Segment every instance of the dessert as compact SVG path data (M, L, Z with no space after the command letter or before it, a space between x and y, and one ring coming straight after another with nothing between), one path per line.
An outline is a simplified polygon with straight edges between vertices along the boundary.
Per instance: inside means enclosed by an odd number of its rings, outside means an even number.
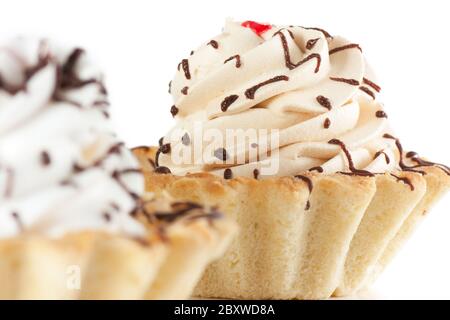
M169 110L178 122L160 141L159 147L135 149L146 176L146 189L156 193L167 192L177 200L189 200L217 207L237 222L241 231L224 257L209 267L196 289L195 294L201 297L261 299L313 299L353 294L372 283L435 202L450 186L450 170L447 166L427 161L412 152L405 152L399 140L388 126L387 115L378 99L381 89L364 57L361 46L321 29L296 26L278 26L247 21L242 23L227 21L222 33L205 43L180 62L174 78L168 87L175 103Z
M47 40L27 38L19 38L2 42L0 47L0 299L132 299L187 298L207 263L220 255L233 233L233 225L214 211L214 224L207 209L195 208L205 214L189 224L181 218L162 225L156 219L153 223L138 221L145 204L154 201L152 194L144 195L144 180L137 160L116 136L109 121L108 100L101 73L82 49L62 46ZM166 265L184 254L178 249L183 243L193 256L168 269ZM183 277L184 283L159 283L168 278L168 272L174 277ZM154 211L146 209L146 216L159 215ZM179 210L174 207L171 211L175 216Z

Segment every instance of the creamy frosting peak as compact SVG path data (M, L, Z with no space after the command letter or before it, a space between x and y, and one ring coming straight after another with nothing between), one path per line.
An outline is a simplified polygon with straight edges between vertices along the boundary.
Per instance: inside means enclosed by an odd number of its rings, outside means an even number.
M322 29L293 26L263 25L249 21L242 23L227 21L222 33L198 48L188 59L183 59L169 88L175 103L171 110L178 123L164 138L162 145L169 145L172 152L159 152L158 162L160 166L168 167L174 174L185 174L189 172L207 171L224 176L274 176L295 175L311 169L326 173L344 171L358 174L357 170L368 171L376 173L390 171L396 168L398 163L398 153L392 140L382 137L387 131L387 116L377 98L380 89L370 68L365 61L361 47L339 36L332 36ZM216 144L211 148L206 148L206 141L195 139L195 128L200 123L204 132L213 129L224 133L228 130L277 130L277 144L270 146L264 155L254 143L237 143L232 146ZM203 146L202 153L192 156L190 161L181 163L174 159L174 150L197 148L199 143ZM278 171L262 175L262 167L277 163ZM252 145L259 150L251 153ZM331 143L333 139L343 143ZM190 144L185 143L188 136ZM222 152L224 156L216 156Z
M103 83L102 74L92 62L82 49L60 46L48 40L25 38L19 38L0 43L0 237L9 237L24 232L37 232L52 236L57 236L70 231L96 229L137 235L143 233L143 227L129 215L143 191L143 180L136 160L115 135L109 120L107 95Z

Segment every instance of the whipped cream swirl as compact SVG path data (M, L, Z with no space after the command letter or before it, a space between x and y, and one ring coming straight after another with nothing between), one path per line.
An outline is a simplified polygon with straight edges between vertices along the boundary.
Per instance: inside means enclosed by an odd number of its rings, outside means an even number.
M183 59L169 88L175 103L170 112L178 119L177 126L162 139L157 165L169 168L172 173L180 175L193 172L208 171L229 178L237 176L260 177L260 168L270 162L279 161L278 170L273 176L296 175L309 170L326 173L343 172L362 175L392 171L398 167L399 154L394 141L383 136L388 131L387 116L377 98L380 89L359 45L352 43L341 37L333 37L322 29L291 26L262 25L252 22L239 23L228 20L222 33L193 52L189 59ZM228 129L257 129L278 130L278 145L266 154L248 152L251 146L258 148L256 143L237 144L231 149L217 147L211 156L202 155L188 163L176 163L171 155L181 144L186 149L195 147L194 128L199 121L204 130L214 129L224 132ZM221 160L228 159L226 163L216 161L224 155ZM184 132L181 138L174 132Z
M102 81L102 75L81 49L60 46L46 40L22 38L0 43L0 238L14 236L21 233L36 233L55 236L78 230L102 230L110 232L122 232L132 235L140 235L145 229L130 216L143 189L143 179L136 160L115 135L109 120L107 95Z

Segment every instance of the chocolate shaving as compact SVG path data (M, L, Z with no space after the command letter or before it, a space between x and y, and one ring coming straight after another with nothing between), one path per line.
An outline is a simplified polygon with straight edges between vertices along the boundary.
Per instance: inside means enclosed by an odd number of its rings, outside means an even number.
M168 92L170 95L171 91L172 81L170 81L168 85Z
M390 159L388 155L382 150L381 150L377 152L376 152L373 158L374 159L378 158L381 154L383 154L385 158L386 163L388 164L390 163Z
M218 49L219 46L217 41L216 40L212 40L206 45L211 45L214 49Z
M319 71L321 63L321 57L318 53L313 53L309 55L305 58L296 63L294 63L291 61L289 49L285 35L284 35L281 31L281 30L274 34L274 36L279 34L282 44L282 48L283 48L286 67L291 70L292 70L296 68L313 59L317 59L317 62L316 67L314 72L316 73Z
M329 110L333 109L332 108L331 104L329 99L321 95L316 97L316 101L322 106L328 109Z
M406 157L417 163L417 165L411 166L410 167L410 168L425 167L430 166L434 166L440 169L446 173L448 175L450 175L450 169L448 166L438 163L436 163L428 161L421 159L417 153L413 151L409 151L411 152L406 153Z
M230 57L224 61L224 64L234 59L236 60L235 62L235 66L236 68L240 68L241 66L241 62L240 55L235 55Z
M413 151L409 151L411 152L406 153L406 157L409 158L413 158L418 157L418 153Z
M395 137L389 134L384 134L383 137L389 139L394 140L399 153L399 164L400 168L404 171L409 171L419 173L423 175L427 174L423 171L417 170L415 170L416 167L420 167L418 166L409 166L404 163L403 156L403 148L399 140Z
M258 169L254 169L253 172L254 179L258 179L260 174L259 170Z
M103 219L108 223L111 222L112 218L110 214L106 212L105 211L102 215Z
M170 153L171 149L171 147L170 143L165 143L167 144L163 144L160 148L159 151L160 149L161 153L165 154Z
M331 55L344 50L356 48L360 50L362 53L362 51L361 47L357 44L347 44L349 45L340 46L342 47L337 47L329 51L329 55Z
M186 86L182 88L181 93L185 95L189 94L188 93L188 89L190 89Z
M354 86L358 86L360 85L359 81L355 79L351 79L335 77L330 77L330 80L334 81L341 82Z
M233 178L233 174L231 169L229 168L228 168L224 170L224 179L231 179Z
M311 39L307 41L306 45L306 49L311 50L316 44L320 38L314 38L316 39Z
M364 176L372 177L375 175L374 174L368 171L364 170L360 170L355 168L353 160L350 153L347 148L345 144L341 141L337 139L333 139L327 142L330 144L332 144L340 146L344 153L347 159L349 167L349 169L353 175ZM345 173L343 174L347 174L349 173Z
M310 168L309 171L316 171L320 173L324 173L322 172L324 171L322 167L318 166L316 167Z
M164 166L157 166L154 171L155 173L164 174L170 174L171 172L169 168Z
M238 95L231 95L224 98L224 99L221 103L221 110L224 112L226 112L230 105L234 103L239 97Z
M254 99L255 94L258 89L269 84L280 81L288 81L289 79L289 77L284 75L280 75L273 78L269 79L254 86L250 88L245 91L245 96L249 99Z
M48 153L49 152L43 151L42 151L40 155L40 161L43 166L47 166L50 165L51 161L51 159Z
M156 164L155 163L152 159L149 158L147 159L151 167L154 169L156 168Z
M409 186L412 192L414 190L414 186L410 180L409 178L405 177L400 177L396 175L391 173L391 176L395 177L398 180L396 181L400 181L408 185L409 185Z
M381 110L380 110L375 113L375 114L377 118L388 118L387 114L383 111Z
M173 105L170 110L170 112L174 118L177 114L178 114L179 110L175 105Z
M19 231L23 231L24 230L24 226L19 214L16 212L12 212L11 215L12 217L15 221L17 225L17 227Z
M363 83L373 88L376 92L380 92L381 91L381 87L376 84L368 79L367 78L363 78Z
M142 174L141 170L140 169L132 168L127 168L129 169L117 170L113 171L112 175L111 176L121 187L124 191L130 195L130 197L136 201L139 199L139 195L129 189L126 185L121 179L121 176L127 174Z
M5 188L4 193L4 197L7 198L11 197L13 189L14 177L14 173L13 169L9 168L5 168L6 178Z
M184 59L181 61L181 65L185 75L186 79L190 80L191 78L191 76L189 68L189 64L188 59Z
M330 127L331 123L330 119L328 118L326 118L323 125L325 129L328 129Z
M301 27L307 30L312 30L319 31L324 34L325 37L328 38L333 38L330 33L323 29L315 27Z
M359 89L371 97L375 100L376 99L375 95L369 88L362 86L360 86Z

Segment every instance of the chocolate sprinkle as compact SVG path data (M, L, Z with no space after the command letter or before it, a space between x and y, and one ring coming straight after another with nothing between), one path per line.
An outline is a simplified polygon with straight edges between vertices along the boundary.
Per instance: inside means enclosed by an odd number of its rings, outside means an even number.
M385 160L388 165L390 163L390 159L388 155L382 150L381 150L377 152L376 152L373 158L374 159L378 158L382 153L385 157Z
M219 148L214 151L214 156L220 160L225 161L229 159L229 156L225 148Z
M315 45L320 38L314 38L316 39L311 39L307 41L306 45L306 49L311 50Z
M373 177L375 175L374 174L368 171L364 170L360 170L355 168L352 157L345 144L341 141L337 139L333 139L327 142L330 144L332 144L340 146L344 153L348 161L349 168L352 174L354 175L365 176ZM347 174L349 173L345 173L343 174Z
M170 153L171 149L171 147L170 143L165 143L167 144L163 144L160 148L161 153L165 154Z
M320 173L324 173L322 172L324 171L322 167L318 166L316 167L310 168L309 171L316 171Z
M216 40L212 40L206 45L211 45L214 49L218 49L219 46L217 41Z
M231 169L229 168L228 168L224 170L224 179L231 179L233 178L233 174Z
M380 110L375 113L375 114L377 118L388 118L387 114L383 111L381 110Z
M130 169L117 170L113 171L111 175L112 178L116 180L119 185L121 186L124 191L128 193L130 197L136 201L140 198L139 195L129 189L126 185L121 179L121 176L125 174L131 174L129 173L136 174L142 174L142 170L134 168L128 168Z
M275 35L279 35L281 40L284 53L285 63L287 68L291 70L292 70L302 65L310 60L315 59L317 59L317 62L316 67L314 72L316 73L319 71L321 63L321 57L318 53L313 53L309 55L305 58L296 63L291 62L290 54L286 38L284 34L283 34L281 30L274 34Z
M156 167L154 171L155 173L164 174L170 174L171 172L169 168L164 166L159 166L157 167Z
M346 83L353 86L359 86L360 84L358 80L352 79L343 78L335 77L330 77L330 80L340 82Z
M333 38L330 33L323 29L315 27L301 27L307 30L313 30L318 31L322 33L323 33L326 38Z
M235 65L236 68L240 68L241 66L241 62L240 55L235 55L230 57L224 61L224 64L234 59L236 60Z
M418 157L418 153L414 152L415 151L411 151L407 153L406 152L406 157L409 158L411 158Z
M186 132L181 139L183 145L187 146L190 145L190 141L191 142L189 134Z
M326 118L323 125L325 129L328 129L330 127L331 123L330 119L328 118Z
M332 107L330 102L329 99L321 95L316 97L316 101L322 106L328 109L329 110L331 110Z
M224 112L226 112L230 105L234 103L239 97L238 95L231 95L224 98L224 99L221 103L221 110Z
M12 195L14 179L14 171L10 168L5 168L6 174L6 180L4 193L4 197L7 198L11 196Z
M376 92L380 92L381 91L381 87L376 84L370 80L366 78L363 78L363 83L373 88Z
M416 172L424 175L427 172L416 170L416 168L434 166L438 168L448 175L450 175L450 168L445 165L424 160L418 157L417 153L413 152L409 152L405 155L413 161L417 163L417 165L411 166L406 165L403 161L403 147L398 139L389 134L384 134L383 137L389 139L395 140L396 145L400 155L399 165L402 170Z
M173 105L170 110L171 113L174 118L177 114L178 114L179 110L175 105Z
M355 48L359 49L362 53L362 51L361 47L357 44L347 44L349 45L340 46L342 47L337 47L329 51L329 55L331 55L344 50Z
M191 78L191 76L189 68L189 64L188 59L184 59L181 61L181 65L185 75L186 79L190 80Z
M375 100L376 99L375 95L369 88L362 86L360 86L359 89L371 97Z
M275 82L282 81L288 81L289 79L289 77L284 75L280 75L273 78L269 79L254 86L250 88L245 91L245 96L249 99L254 99L255 94L258 89L264 86Z
M182 88L181 93L185 95L189 94L188 93L188 89L190 89L186 86Z
M40 161L43 166L47 166L50 165L51 161L51 159L48 153L49 152L43 151L42 151L40 155Z
M20 231L23 231L24 229L23 223L18 213L16 212L12 212L11 214L12 218L16 221L17 226Z
M102 214L104 215L102 215L104 219L106 222L110 222L111 220L112 219L110 214L106 212L104 213Z
M383 137L389 139L394 140L399 153L399 164L400 168L404 171L409 171L419 173L423 175L427 174L423 171L417 170L415 170L416 167L420 167L418 166L409 166L404 163L403 158L403 148L399 140L393 136L389 134L384 134Z
M409 178L405 177L400 177L396 175L391 173L391 176L395 177L398 180L396 181L400 181L408 185L409 185L409 186L412 192L414 190L414 186L410 180Z

